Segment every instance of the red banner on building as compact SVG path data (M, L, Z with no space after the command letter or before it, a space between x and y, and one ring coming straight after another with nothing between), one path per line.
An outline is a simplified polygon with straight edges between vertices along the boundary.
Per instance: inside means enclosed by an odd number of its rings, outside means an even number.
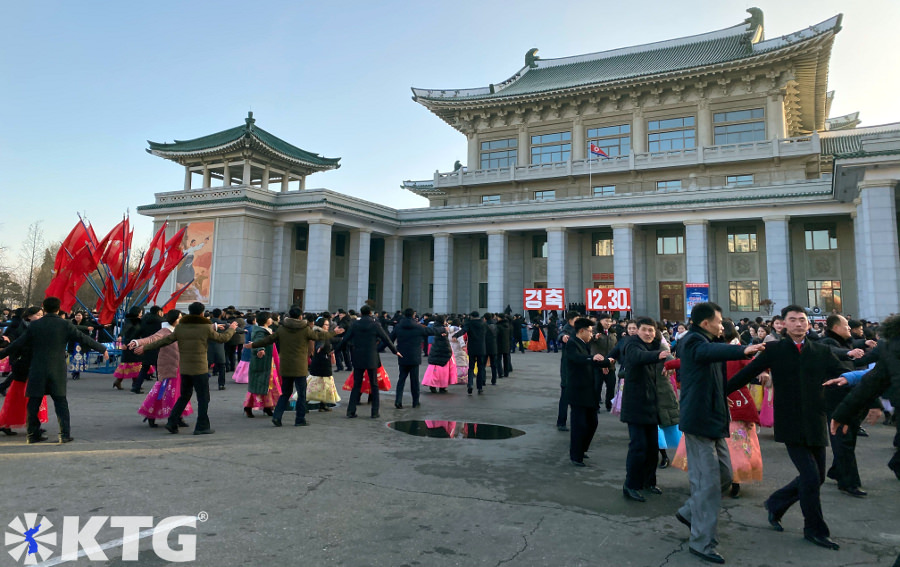
M586 290L586 301L585 303L587 311L631 311L631 292L629 288L590 288Z
M565 310L565 290L561 288L532 288L530 289L524 289L524 310Z

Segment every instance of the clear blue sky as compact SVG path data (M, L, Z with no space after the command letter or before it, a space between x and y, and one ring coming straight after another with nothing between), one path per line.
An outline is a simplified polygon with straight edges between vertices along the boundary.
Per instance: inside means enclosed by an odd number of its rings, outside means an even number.
M900 9L897 0L833 1L657 1L629 3L459 0L455 2L300 2L296 1L4 2L4 31L0 38L0 162L3 204L0 243L7 248L4 264L12 264L28 223L43 219L47 240L61 239L77 219L76 212L86 213L98 232L109 229L130 208L138 244L150 239L150 220L135 213L136 206L153 202L153 193L182 188L183 168L145 153L146 140L188 139L239 125L251 108L259 126L304 149L343 160L340 170L313 175L306 186L327 188L401 208L426 206L426 200L398 188L403 179L429 179L435 169L449 170L456 159L466 160L465 138L411 99L410 87L443 88L478 87L506 79L523 65L526 50L537 46L543 58L563 57L712 31L742 22L747 6L764 9L767 38L791 33L842 12L845 18L833 52L829 87L837 91L832 115L860 110L863 126L899 121L900 59L895 41Z

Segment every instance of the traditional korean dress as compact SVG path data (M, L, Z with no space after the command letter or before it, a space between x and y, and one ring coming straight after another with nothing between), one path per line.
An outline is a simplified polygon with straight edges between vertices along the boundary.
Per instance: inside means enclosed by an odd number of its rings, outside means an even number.
M143 362L141 356L133 353L134 352L123 348L121 361L116 368L113 375L116 380L116 387L121 389L121 381L126 380L133 380L138 378ZM132 341L140 338L140 319L138 318L129 316L126 320L122 332L122 343L126 345Z
M379 391L389 391L391 387L389 376L383 366L382 364L377 371L377 386ZM361 394L371 394L371 389L369 383L368 371L366 371L363 378L361 390ZM354 374L351 370L351 372L347 379L341 389L347 391L352 391L353 387L353 378Z
M237 383L243 383L245 384L249 382L249 371L251 356L252 354L251 349L245 348L241 352L240 360L236 366L232 376L232 379ZM245 329L245 343L250 342L253 331L256 327L256 325L248 325Z
M243 404L244 408L271 410L276 404L282 392L280 382L278 378L278 369L280 365L276 346L272 344L262 348L244 349L253 351L250 362L249 374L248 391ZM263 327L257 326L253 333L251 342L260 341L273 331ZM265 356L261 358L257 356L257 352L265 352Z
M180 354L176 343L160 348L158 360L158 381L154 382L153 386L137 412L149 420L168 419L176 402L180 395L181 379L179 368ZM172 327L167 323L163 323L162 329L149 337L137 341L139 345L143 346L164 338L173 332ZM193 409L189 401L181 417L193 414Z
M468 374L468 370L469 360L466 348L465 336L453 338L453 335L461 329L455 326L451 326L448 336L453 355L453 359L456 369L456 375L457 379L462 378L467 378Z
M309 367L310 374L307 380L307 388L306 397L307 403L318 402L325 405L338 403L341 399L338 394L332 374L332 360L333 352L317 352L312 356L312 361Z
M535 352L539 352L547 350L547 345L544 334L540 328L540 326L536 325L532 334L532 339L528 345L528 350Z
M15 356L16 360L11 363L12 375L12 380L0 410L0 429L25 429L27 424L27 399L25 395L27 378L27 370L30 366L31 360L30 348L21 351ZM46 397L43 397L38 416L41 423L46 423L48 419ZM3 360L8 360L4 355Z
M444 389L449 385L457 383L457 370L452 351L448 328L436 328L438 335L434 337L434 342L428 358L428 365L422 381L422 386Z

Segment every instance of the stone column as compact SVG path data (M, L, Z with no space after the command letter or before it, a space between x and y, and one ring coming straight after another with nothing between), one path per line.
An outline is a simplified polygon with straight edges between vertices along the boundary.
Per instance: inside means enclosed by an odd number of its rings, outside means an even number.
M186 165L185 169L184 188L185 192L191 190L192 178L192 173L190 167Z
M270 169L268 164L265 164L261 185L262 190L268 190L269 183Z
M403 255L403 241L400 237L394 236L385 237L384 271L383 294L383 310L392 313L397 310L402 309L401 302Z
M643 153L647 151L647 142L646 123L644 117L642 107L635 107L633 111L632 131L631 142L631 149L632 153Z
M349 244L350 252L350 258L348 284L348 297L347 301L348 309L353 309L358 311L368 298L369 271L371 236L372 230L366 227L351 231Z
M251 164L249 159L246 159L243 164L242 180L242 184L249 187L251 180Z
M227 187L231 186L230 164L226 161L224 165L223 178L224 176L223 182L223 186Z
M520 125L518 129L517 142L517 166L526 166L530 164L530 138L527 126L525 125Z
M328 310L331 267L331 245L333 220L309 221L308 234L305 299L304 311L311 312L319 312Z
M634 268L634 234L635 230L633 224L621 224L617 225L612 225L613 230L614 252L614 284L616 288L627 288L631 289L632 295L632 302L634 302L635 287Z
M488 258L487 262L488 280L488 312L502 312L505 307L505 290L508 235L502 230L487 231L488 237Z
M281 193L288 192L289 188L289 184L290 178L289 173L286 171L282 173L281 186Z
M470 172L480 169L480 137L476 131L472 133L468 134L467 139L468 144L467 149L467 166Z
M793 294L791 256L791 246L788 216L763 217L765 225L766 259L766 265L768 285L768 296L775 304L775 312L779 312L783 308L793 303Z
M203 188L205 189L211 187L211 173L208 165L203 165Z
M453 264L453 237L448 233L436 233L434 237L433 287L433 312L440 314L446 314L452 311L452 286Z
M713 287L710 281L708 250L708 220L689 220L684 222L685 233L686 283L706 283Z
M299 190L305 190L306 181L306 177L307 176L303 175L299 177Z
M582 117L579 116L574 118L572 126L572 145L571 160L585 160L587 147L586 134Z
M766 101L766 105L767 139L771 139L784 138L786 135L785 130L784 107L783 101L784 95L779 91L775 91L768 94Z
M869 258L866 225L864 221L864 211L860 211L861 197L854 200L855 209L851 214L854 230L854 245L856 276L858 296L858 309L859 317L865 317L863 314L873 312L870 304L872 297Z
M860 204L857 211L864 215L865 248L862 252L868 273L858 274L858 278L868 278L868 294L870 298L866 305L867 311L859 314L865 319L880 320L891 314L900 313L900 246L898 242L897 214L895 196L896 180L865 180L859 184L860 194Z
M291 229L282 222L275 222L273 234L273 258L271 272L271 285L270 306L275 310L284 310L288 303L290 297L287 291L291 267L289 246Z
M698 102L696 128L696 137L698 147L704 147L714 145L712 119L712 115L709 104L709 99L705 98L701 98Z
M561 288L565 289L566 277L566 266L567 244L568 235L565 228L561 227L549 227L547 231L548 257L547 260L547 282L548 288ZM566 294L567 298L567 302L569 299L568 294Z

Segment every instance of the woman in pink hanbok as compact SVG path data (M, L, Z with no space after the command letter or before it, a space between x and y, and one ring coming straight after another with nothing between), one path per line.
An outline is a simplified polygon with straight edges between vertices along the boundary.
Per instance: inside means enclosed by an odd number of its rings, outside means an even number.
M431 393L446 393L448 385L457 383L457 372L450 341L450 333L446 326L444 317L438 316L435 320L434 324L435 338L428 356L428 365L422 381L422 386L429 386Z
M452 351L453 359L456 369L456 375L457 379L465 378L460 382L452 382L467 384L468 372L469 361L466 346L465 336L461 336L453 339L453 335L461 329L457 320L452 320L450 324L448 337Z
M179 369L180 357L177 342L160 349L157 362L157 367L158 380L154 384L138 411L151 428L158 427L155 420L162 419L168 419L176 402L180 395L181 379ZM182 314L179 310L172 310L165 314L161 330L146 338L137 339L132 343L137 347L141 347L170 335L179 322ZM189 415L194 411L189 402L181 416ZM178 424L181 428L189 426L182 418Z

